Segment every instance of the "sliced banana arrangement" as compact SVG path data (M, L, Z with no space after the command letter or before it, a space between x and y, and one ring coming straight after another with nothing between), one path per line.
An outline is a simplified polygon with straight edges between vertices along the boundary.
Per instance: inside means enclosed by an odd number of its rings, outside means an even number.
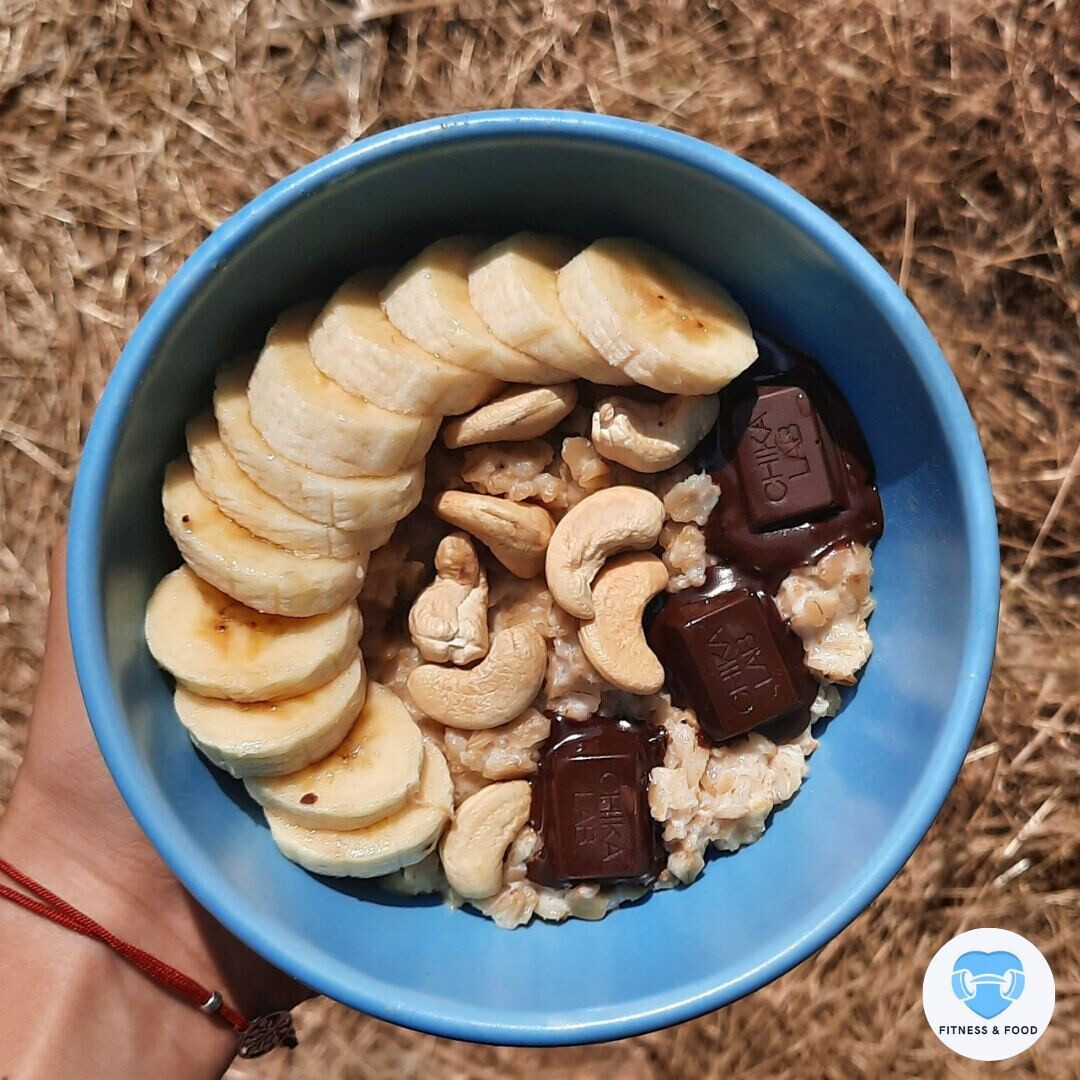
M195 744L211 762L236 777L273 777L293 773L325 757L338 747L356 722L368 691L363 659L358 655L339 675L307 692L282 699L253 702L240 702L204 697L179 683L173 699L177 715Z
M606 361L622 371L634 381L668 394L698 395L715 393L746 369L757 358L757 348L745 315L723 288L686 265L642 241L619 238L596 240L558 271L558 293L563 308L572 323Z
M224 514L256 536L293 552L344 558L369 555L372 550L383 546L393 533L393 525L378 526L368 530L348 530L314 521L292 509L262 490L239 466L222 441L212 414L204 413L190 422L187 429L188 452L197 486Z
M358 655L362 625L358 607L350 602L324 613L304 618L292 618L256 611L210 584L185 565L165 576L152 594L147 607L145 634L148 646L157 663L173 675L179 684L202 696L245 703L276 700L306 693L332 680Z
M286 775L246 780L247 790L261 805L296 823L316 828L357 829L372 824L400 810L420 784L423 744L422 733L402 702L393 692L378 684L372 684L351 731L330 753L299 771Z
M387 285L382 296L383 308L391 322L404 334L438 358L504 381L546 384L566 381L567 372L533 358L499 340L476 311L470 298L469 269L489 244L485 238L473 236L455 236L435 242L402 269Z
M315 828L297 822L272 809L267 809L266 815L273 839L283 855L310 871L329 876L379 877L420 862L437 844L453 813L454 789L445 757L433 744L425 743L423 750L418 786L410 799L396 812L365 827L346 830Z
M167 467L162 495L166 526L188 566L209 583L260 612L299 617L323 613L340 606L356 596L363 584L368 552L342 559L293 553L257 536L226 516L199 488L190 461L180 458Z
M346 390L382 408L407 414L425 416L462 414L489 400L501 385L496 378L440 359L414 343L387 319L378 299L389 275L375 270L350 278L331 298L313 325L308 339L315 366Z
M757 835L788 781L728 741L767 723L779 723L754 694L775 682L790 720L826 714L869 652L868 618L871 529L828 530L855 479L873 480L826 438L832 417L783 380L805 357L755 383L758 347L744 313L720 285L644 241L609 237L586 244L560 236L521 231L504 239L464 234L436 240L399 268L359 269L322 303L305 303L281 313L258 352L222 364L209 406L186 424L186 453L164 470L163 517L183 562L160 582L146 605L145 638L154 660L174 678L173 708L198 754L240 781L264 814L275 846L309 873L372 878L401 893L439 892L512 928L532 919L597 918L657 883L693 880L709 841L731 850ZM790 525L852 542L846 554L795 565L779 590L767 538ZM802 657L803 644L814 665L799 672L764 671L759 656ZM793 776L813 746L805 739L774 748ZM752 433L749 448L723 442L736 413ZM717 676L730 682L728 699L705 692ZM821 642L853 642L839 661ZM751 810L732 811L726 783Z
M214 410L222 442L245 474L268 495L312 521L348 532L365 531L392 525L407 516L420 502L424 484L424 462L419 462L392 475L347 477L330 476L308 468L275 452L251 423L247 389L253 364L242 361L222 369L218 375L214 397Z
M625 385L633 382L630 377L607 361L585 338L564 311L558 296L557 272L573 258L580 247L565 238L531 233L518 233L493 246L479 256L473 264L468 277L469 296L473 306L493 334L506 344L572 376L603 385Z
M423 459L438 429L439 417L410 415L382 408L346 391L316 367L308 342L308 333L316 313L311 306L286 312L271 331L249 379L248 394L251 421L273 450L314 470L334 476L390 475Z

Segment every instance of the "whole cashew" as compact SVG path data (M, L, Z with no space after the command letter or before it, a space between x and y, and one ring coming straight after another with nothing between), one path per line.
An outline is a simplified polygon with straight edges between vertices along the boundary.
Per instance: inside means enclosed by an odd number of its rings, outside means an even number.
M642 623L643 612L649 601L668 584L668 572L661 560L650 553L629 553L608 561L596 577L592 591L595 614L592 620L579 627L579 640L585 655L601 676L614 686L633 694L646 695L657 693L663 685L665 673L659 660L646 643Z
M514 386L468 415L447 422L443 427L442 440L448 448L453 449L491 442L523 441L539 437L552 429L574 409L578 399L578 389L574 382L550 386Z
M719 400L716 394L700 396L672 396L660 404L638 401L620 396L610 396L599 401L592 417L591 436L597 452L604 457L641 473L657 473L673 467L689 455L716 421L719 413Z
M486 545L497 560L516 576L527 579L539 574L544 564L544 554L554 529L554 522L549 513L540 507L520 504L504 498L461 491L445 491L435 498L434 509L440 518L474 536Z
M469 664L485 656L488 650L488 632L487 623L488 589L487 577L479 562L472 542L465 534L455 533L441 539L435 554L436 579L414 601L408 620L410 635L425 660L437 663Z
M492 638L487 657L473 668L463 669L427 664L417 667L408 678L407 689L417 707L434 720L449 726L466 730L477 730L496 727L516 717L534 700L542 685L547 663L546 645L539 632L529 625L519 625L496 633Z
M531 804L531 787L527 780L518 780L488 785L466 798L457 810L454 820L441 845L441 856L444 873L452 889L464 899L482 899L494 895L502 885L503 862L508 848L528 818Z
M591 494L566 513L555 529L547 548L545 571L549 589L556 602L568 613L582 619L591 619L594 613L591 583L607 557L621 551L648 549L656 543L664 521L664 509L659 497L644 489L630 486L615 486Z

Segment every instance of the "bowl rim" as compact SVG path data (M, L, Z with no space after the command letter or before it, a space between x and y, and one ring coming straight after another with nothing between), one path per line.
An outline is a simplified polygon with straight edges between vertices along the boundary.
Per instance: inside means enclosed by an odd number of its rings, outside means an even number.
M726 150L684 134L629 119L568 111L515 109L469 113L423 121L375 135L330 153L274 184L218 227L177 270L138 324L108 380L88 434L73 494L68 543L68 610L78 678L99 747L126 804L158 852L192 895L234 934L267 959L317 991L382 1019L444 1037L490 1043L541 1046L621 1039L682 1022L737 1000L790 970L828 942L866 908L900 870L933 822L956 778L977 725L988 684L996 639L999 593L999 557L995 509L984 455L966 401L937 343L909 300L875 259L831 217L780 180ZM387 1000L384 982L339 962L328 962L302 938L271 929L186 835L170 805L156 791L128 733L107 663L100 573L84 573L86 566L100 567L103 509L110 473L126 408L173 322L220 265L272 219L308 195L357 169L429 146L492 136L581 139L658 155L725 181L776 211L837 260L890 322L926 389L956 463L968 482L962 486L962 511L969 532L972 617L964 644L960 679L946 717L941 750L908 799L913 812L899 824L823 920L760 965L733 978L706 977L679 988L588 1011L513 1013L408 992Z

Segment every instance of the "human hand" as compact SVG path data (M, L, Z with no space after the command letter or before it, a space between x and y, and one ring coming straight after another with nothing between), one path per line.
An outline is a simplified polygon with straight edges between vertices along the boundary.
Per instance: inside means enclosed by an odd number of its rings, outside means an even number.
M0 819L0 856L120 936L224 995L226 1001L249 1016L294 1006L309 993L242 945L187 894L139 829L113 783L94 740L77 681L67 623L62 543L52 561L52 590L42 672L30 726L29 744L7 810ZM61 1076L56 1059L8 1058L33 1033L36 1050L42 1050L42 1025L29 1013L20 1020L21 1009L10 1010L13 998L26 1004L28 985L50 990L49 1003L59 1000L47 976L84 960L115 987L122 983L134 999L123 1003L133 1017L155 1012L151 1022L182 1033L187 1065L202 1060L201 1047L213 1057L207 1076L221 1072L236 1047L229 1028L173 997L132 969L120 972L122 961L97 942L89 942L0 900L0 1001L0 1075L32 1076L35 1061L44 1069L36 1075ZM127 1076L119 1064L122 1039L109 1039L109 1076ZM94 1075L83 1052L77 1058L79 1077ZM143 1057L138 1075L151 1075ZM165 1073L170 1076L203 1075L186 1071ZM28 1060L32 1067L13 1068ZM57 1036L72 1041L71 1032Z

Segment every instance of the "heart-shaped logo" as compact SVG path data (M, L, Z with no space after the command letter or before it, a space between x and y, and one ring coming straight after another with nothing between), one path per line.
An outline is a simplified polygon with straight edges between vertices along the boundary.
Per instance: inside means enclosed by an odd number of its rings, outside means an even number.
M1003 951L990 952L970 951L956 959L952 974L952 986L955 996L983 1019L989 1020L999 1015L1021 996L1024 988L1023 964L1015 954Z

